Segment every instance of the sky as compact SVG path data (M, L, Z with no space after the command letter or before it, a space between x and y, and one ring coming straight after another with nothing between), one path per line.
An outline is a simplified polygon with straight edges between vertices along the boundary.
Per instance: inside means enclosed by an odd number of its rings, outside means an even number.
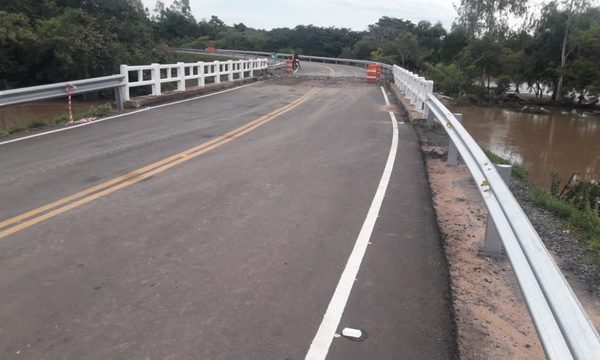
M210 19L211 15L216 15L228 25L242 22L248 26L259 29L270 29L280 27L287 27L292 28L298 25L307 25L344 27L359 31L366 30L368 25L376 22L380 17L385 16L401 18L415 22L426 20L435 23L440 21L448 30L456 17L456 12L453 4L461 0L190 0L193 15L198 20L205 18ZM145 6L152 10L157 0L143 0ZM162 0L167 6L171 4L173 0Z

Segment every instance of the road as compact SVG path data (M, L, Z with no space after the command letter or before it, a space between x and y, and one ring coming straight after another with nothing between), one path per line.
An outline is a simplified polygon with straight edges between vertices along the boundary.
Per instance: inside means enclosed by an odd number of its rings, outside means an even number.
M316 350L314 359L446 359L454 357L455 348L448 296L448 277L421 155L414 130L398 115L397 135L380 86L293 78L256 83L239 89L0 146L0 359L303 359L323 341L332 345ZM329 323L338 335L346 327L363 329L369 336L360 343L320 330ZM332 70L339 75L357 70L335 65L306 64L302 72L318 74ZM342 318L323 315L329 307ZM357 258L360 269L355 277L352 272ZM351 291L335 300L344 286ZM364 243L364 253L354 248ZM373 210L379 197L381 208ZM372 233L364 229L371 221Z

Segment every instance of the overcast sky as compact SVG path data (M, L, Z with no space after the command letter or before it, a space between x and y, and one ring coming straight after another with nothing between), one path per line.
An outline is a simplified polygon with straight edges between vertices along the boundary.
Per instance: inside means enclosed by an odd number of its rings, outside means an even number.
M366 30L368 25L374 23L382 16L388 16L406 19L416 22L423 20L427 20L433 23L440 21L448 30L456 16L453 4L461 0L190 0L192 11L197 20L215 15L229 25L242 22L248 26L261 29L269 29L279 27L294 27L299 24L308 25L345 27L357 30ZM151 11L154 7L156 0L142 0ZM167 6L171 4L173 0L162 0Z

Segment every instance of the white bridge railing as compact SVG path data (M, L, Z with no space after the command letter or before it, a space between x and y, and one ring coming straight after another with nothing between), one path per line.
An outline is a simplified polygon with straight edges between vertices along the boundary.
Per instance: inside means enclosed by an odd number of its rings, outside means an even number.
M121 65L121 75L125 77L124 100L126 101L130 100L130 89L145 86L151 86L153 96L158 96L162 94L162 85L169 83L176 84L178 92L186 90L186 82L189 80L197 80L196 86L201 87L205 86L208 80L214 83L220 83L224 75L227 81L231 81L238 80L254 76L254 71L267 69L268 63L266 59L250 59L252 60L202 62L192 63L181 63L164 65L158 64L153 64L145 66L135 66Z
M263 58L246 60L167 64L155 64L143 66L135 66L121 65L121 73L116 75L37 86L0 91L0 107L56 98L85 93L114 89L118 109L122 110L124 101L131 100L130 89L145 86L151 86L151 95L157 96L163 94L162 85L172 83L176 85L176 90L181 91L186 90L186 82L197 80L196 86L201 87L205 86L207 82L218 83L225 81L233 81L255 76L255 71L267 69L268 61Z

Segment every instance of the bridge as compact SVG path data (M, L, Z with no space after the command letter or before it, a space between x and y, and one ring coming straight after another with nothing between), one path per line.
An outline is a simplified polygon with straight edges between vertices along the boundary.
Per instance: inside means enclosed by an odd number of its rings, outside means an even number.
M253 82L80 125L20 136L0 142L0 300L0 358L54 359L453 359L456 355L447 271L422 157L415 132L387 87L358 81L335 81L335 77L365 78L365 69L343 65L305 62L300 76ZM489 181L494 196L484 196L502 242L516 270L527 301L549 359L591 359L598 344L598 337L575 299L563 297L564 286L536 255L514 246L524 225L513 219L493 167L476 172L478 157L457 121L427 90L428 82L416 88L404 81L399 88L412 97L417 111L446 125L453 143L477 180ZM202 64L196 68L179 65L178 83L221 73ZM240 64L238 80L254 76L252 65ZM127 69L138 73L137 81L149 85L143 68ZM391 69L396 82L408 75L399 69ZM126 100L121 88L117 98Z

